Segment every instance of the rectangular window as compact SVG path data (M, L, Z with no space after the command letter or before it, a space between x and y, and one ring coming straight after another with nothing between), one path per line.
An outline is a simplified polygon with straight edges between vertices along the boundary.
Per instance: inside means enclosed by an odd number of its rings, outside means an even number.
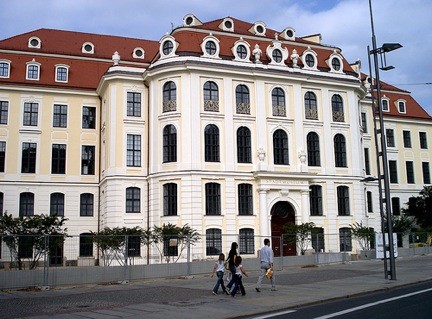
M60 193L52 193L50 196L50 216L64 216L65 196L64 194Z
M249 228L245 228L247 229L240 229L239 234L239 253L243 255L244 254L254 254L255 252L254 239L255 241L254 234L254 230Z
M413 162L411 161L406 161L406 167L407 183L409 184L413 184L415 183L414 170Z
M395 145L394 130L392 129L386 129L387 146L390 147L395 147Z
M39 66L37 65L27 65L27 79L36 80L40 79L39 78Z
M128 134L127 137L127 166L130 167L140 167L141 165L141 136L139 135L132 135Z
M56 70L56 81L59 82L67 82L68 80L68 69L65 67L57 67Z
M25 216L33 216L34 214L34 194L30 192L22 192L24 193L20 193L19 210L19 215L20 217Z
M85 146L82 146L81 173L83 175L94 175L95 173L95 146L89 146L83 145Z
M367 191L367 212L369 213L373 213L373 208L372 193L371 191Z
M423 181L424 184L431 184L430 173L429 162L422 162Z
M391 197L392 211L393 215L399 216L401 212L400 205L400 198L398 197L393 197L392 199Z
M410 148L412 147L411 142L411 132L409 131L403 131L403 139L404 147L406 148Z
M4 141L0 141L0 172L5 172L5 168L6 150L6 142Z
M9 70L10 64L5 62L0 62L0 77L7 78L9 77Z
M177 184L173 183L168 183L163 186L163 212L164 216L176 216L177 214Z
M66 144L53 144L52 147L51 174L65 174L66 154Z
M93 238L92 234L88 233L88 234L85 233L80 235L79 252L79 256L82 257L89 257L93 256Z
M89 216L93 216L94 203L93 202L93 194L87 193L85 193L80 195L80 216L84 216L88 217Z
M67 106L65 105L59 105L55 104L53 110L53 127L61 127L66 128L67 126Z
M28 143L26 142L22 144L22 158L21 169L21 173L35 173L36 161L36 143Z
M427 133L425 132L419 132L420 146L421 149L426 149L428 148L427 141Z
M222 251L222 235L221 230L217 229L207 229L206 232L206 255L209 256L218 256Z
M96 108L94 107L83 106L82 121L82 128L89 129L95 129L96 115Z
M390 183L398 183L397 165L397 161L391 160L387 163L389 163L389 167Z
M141 93L129 92L127 92L127 116L141 117Z
M128 187L126 190L126 213L140 213L141 211L141 192L140 188L136 187Z
M238 203L239 215L252 215L253 213L253 204L252 189L252 185L248 184L239 184L238 187Z
M313 216L321 216L323 215L322 204L322 187L319 185L311 185L310 188L310 215Z
M382 100L382 110L385 111L389 111L389 107L388 100Z
M338 186L337 189L337 195L338 211L338 215L341 216L348 216L350 215L349 196L349 188L346 186Z
M0 124L2 124L6 125L8 120L8 112L9 102L7 101L0 101Z
M364 148L364 155L365 167L365 171L366 175L370 175L370 165L369 150L368 148Z
M221 215L221 199L220 188L220 184L216 183L208 183L205 185L206 207L206 215Z
M23 125L26 126L37 126L38 124L38 103L33 103L27 102L25 103L24 104Z
M361 123L362 125L363 133L367 133L368 132L367 125L367 117L366 113L363 113L362 111L361 116Z

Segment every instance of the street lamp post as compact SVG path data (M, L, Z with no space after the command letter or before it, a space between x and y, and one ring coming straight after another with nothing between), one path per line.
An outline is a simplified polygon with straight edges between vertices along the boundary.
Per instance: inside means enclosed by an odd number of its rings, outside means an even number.
M389 174L385 131L382 108L382 103L380 81L379 75L378 54L381 56L381 62L383 66L381 69L385 71L394 68L391 66L387 66L385 58L386 53L402 47L399 43L391 43L385 44L381 47L377 48L375 35L371 0L369 0L369 4L372 36L372 50L368 50L368 56L373 55L375 76L375 83L371 81L371 92L373 97L373 89L375 88L377 93L376 104L376 108L373 104L375 131L375 140L378 141L378 133L380 136L380 141L381 151L378 150L378 143L376 143L377 153L378 172L380 171L379 158L381 156L382 168L383 174L378 177L380 197L381 229L384 230L384 219L385 213L387 218L388 245L390 269L391 270L387 271L387 247L384 240L384 245L385 277L387 279L389 275L391 280L396 280L396 273L393 236L393 218L391 206ZM378 109L379 129L376 128L375 114ZM384 214L383 207L384 202L386 210ZM370 70L372 80L373 79L372 70ZM384 190L384 198L381 196ZM385 238L385 233L383 233L383 238Z

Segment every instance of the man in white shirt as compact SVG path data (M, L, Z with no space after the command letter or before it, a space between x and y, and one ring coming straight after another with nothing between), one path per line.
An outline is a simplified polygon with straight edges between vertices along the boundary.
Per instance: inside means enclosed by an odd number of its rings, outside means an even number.
M261 285L262 281L266 274L269 268L273 271L273 252L270 246L270 241L267 237L265 240L264 238L264 245L259 254L260 262L260 270L261 272L257 282L256 291L260 293ZM271 289L272 291L276 291L274 273L273 274L270 278L271 283L272 287Z

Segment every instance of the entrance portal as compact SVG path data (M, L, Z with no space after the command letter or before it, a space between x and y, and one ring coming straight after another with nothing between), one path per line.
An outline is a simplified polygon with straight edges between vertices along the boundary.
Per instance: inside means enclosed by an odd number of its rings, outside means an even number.
M278 202L272 207L271 212L271 224L272 246L275 257L284 256L291 256L296 255L296 247L295 243L290 243L286 238L282 244L282 253L281 250L281 239L283 232L284 226L288 223L295 223L295 214L293 206L287 202Z

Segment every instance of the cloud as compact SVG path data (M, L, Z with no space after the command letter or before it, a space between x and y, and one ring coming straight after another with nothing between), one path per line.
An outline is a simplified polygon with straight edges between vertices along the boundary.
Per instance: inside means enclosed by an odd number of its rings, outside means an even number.
M191 12L204 22L228 16L251 22L262 21L271 29L282 30L289 26L294 28L298 36L318 33L322 33L323 43L339 47L348 61L355 62L359 57L362 61L363 71L367 73L367 45L371 45L371 30L368 0L274 0L270 1L254 0L219 0L215 1L187 0L178 1L174 0L123 0L119 3L102 0L2 0L0 39L41 28L53 28L158 40L173 27L181 25L183 16ZM387 55L388 62L397 68L380 76L383 80L396 85L405 84L399 87L413 92L414 98L432 114L432 106L430 86L410 84L432 82L432 60L428 57L432 49L432 37L428 34L432 28L432 20L429 15L432 10L432 0L387 0L385 1L372 1L377 42L378 46L386 42L400 42L404 47Z

